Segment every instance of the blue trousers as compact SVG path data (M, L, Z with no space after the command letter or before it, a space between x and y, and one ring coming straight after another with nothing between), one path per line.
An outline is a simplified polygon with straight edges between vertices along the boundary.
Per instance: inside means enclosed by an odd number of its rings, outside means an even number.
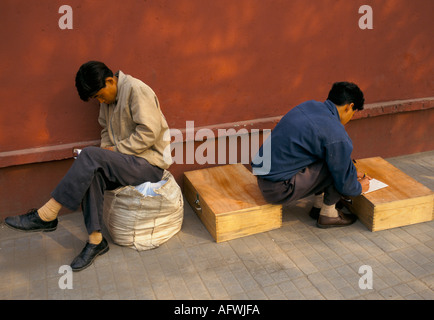
M55 200L70 210L75 211L79 208L81 204L87 231L90 235L93 231L100 231L103 223L103 214L104 190L112 190L122 186L132 185L136 186L148 181L153 182L161 181L164 170L158 167L152 165L146 160L142 158L111 151L96 147L86 147L82 151L71 167L51 194Z

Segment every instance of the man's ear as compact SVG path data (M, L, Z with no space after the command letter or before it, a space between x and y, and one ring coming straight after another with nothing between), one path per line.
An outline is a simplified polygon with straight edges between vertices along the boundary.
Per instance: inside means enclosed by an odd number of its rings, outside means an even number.
M105 80L106 85L109 84L113 84L114 82L114 81L113 77L107 77Z
M347 111L353 111L354 103L349 103L351 104L347 104L346 112Z

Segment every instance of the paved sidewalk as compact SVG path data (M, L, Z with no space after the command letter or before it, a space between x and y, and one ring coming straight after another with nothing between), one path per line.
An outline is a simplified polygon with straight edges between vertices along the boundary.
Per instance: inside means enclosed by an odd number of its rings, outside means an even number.
M109 252L98 258L92 266L73 275L73 289L59 289L59 279L64 275L59 273L61 265L68 265L81 250L87 238L80 212L61 215L58 230L50 233L21 233L0 225L0 299L186 299L257 299L434 299L434 221L372 233L358 221L352 226L334 229L318 229L308 215L311 205L311 199L304 199L284 209L282 228L267 232L216 244L189 206L185 204L185 217L182 229L178 234L157 249L141 252L115 245L105 231L106 236L111 244ZM434 191L434 151L419 154L386 159ZM373 289L363 289L359 288L359 281L366 271L359 273L360 266L371 266L373 274Z

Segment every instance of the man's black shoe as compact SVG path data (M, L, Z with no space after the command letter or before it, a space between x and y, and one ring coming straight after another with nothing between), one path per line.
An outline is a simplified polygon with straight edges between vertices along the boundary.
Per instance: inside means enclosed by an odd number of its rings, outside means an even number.
M309 214L310 217L315 220L318 220L320 214L321 208L313 207L312 208Z
M5 218L5 223L7 226L16 230L28 232L35 232L39 231L48 232L56 230L58 222L58 219L53 220L48 222L44 221L40 218L36 209L31 209L25 214L17 216L13 216Z
M80 271L90 266L97 257L107 252L109 248L107 241L103 238L100 244L92 244L87 242L85 246L79 255L74 259L70 265L73 271Z

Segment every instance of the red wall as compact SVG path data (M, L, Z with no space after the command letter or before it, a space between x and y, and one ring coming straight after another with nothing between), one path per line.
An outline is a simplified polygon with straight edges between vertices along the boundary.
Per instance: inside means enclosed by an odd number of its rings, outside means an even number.
M434 67L433 50L434 28L432 17L434 2L430 0L309 0L147 0L39 1L17 0L1 0L0 5L0 38L2 42L0 53L0 97L0 172L14 166L69 158L72 145L91 144L99 139L98 108L96 102L86 103L79 99L74 84L75 74L80 65L89 60L102 60L114 70L119 69L143 80L156 91L169 124L173 128L185 128L186 120L195 121L196 127L281 116L296 104L308 99L324 100L332 82L346 80L357 82L365 93L366 103L432 97ZM366 4L373 8L373 30L359 29L359 7ZM57 22L64 15L57 12L62 4L70 5L73 11L73 30L61 30ZM364 124L359 131L353 132L356 136L366 129ZM47 189L53 185L51 181L43 184ZM385 126L379 116L377 126ZM8 184L4 175L0 182ZM20 178L32 177L30 172Z
M140 1L136 0L68 1L73 10L73 30L61 30L58 25L60 5L69 3L49 0L1 0L0 7L2 49L0 55L0 92L3 102L0 106L0 152L49 145L97 139L99 135L96 104L87 104L79 100L74 85L75 73L80 65L90 59L101 59L115 70L120 69L145 81L156 91L171 127L184 128L186 120L193 120L199 126L280 115L296 104L307 99L324 99L333 81L345 79L357 82L365 92L367 103L432 96L434 67L433 52L434 27L432 17L434 2L430 0L400 1L289 0L273 1L245 0L166 0ZM363 4L369 4L373 7L374 30L360 30L358 8Z

